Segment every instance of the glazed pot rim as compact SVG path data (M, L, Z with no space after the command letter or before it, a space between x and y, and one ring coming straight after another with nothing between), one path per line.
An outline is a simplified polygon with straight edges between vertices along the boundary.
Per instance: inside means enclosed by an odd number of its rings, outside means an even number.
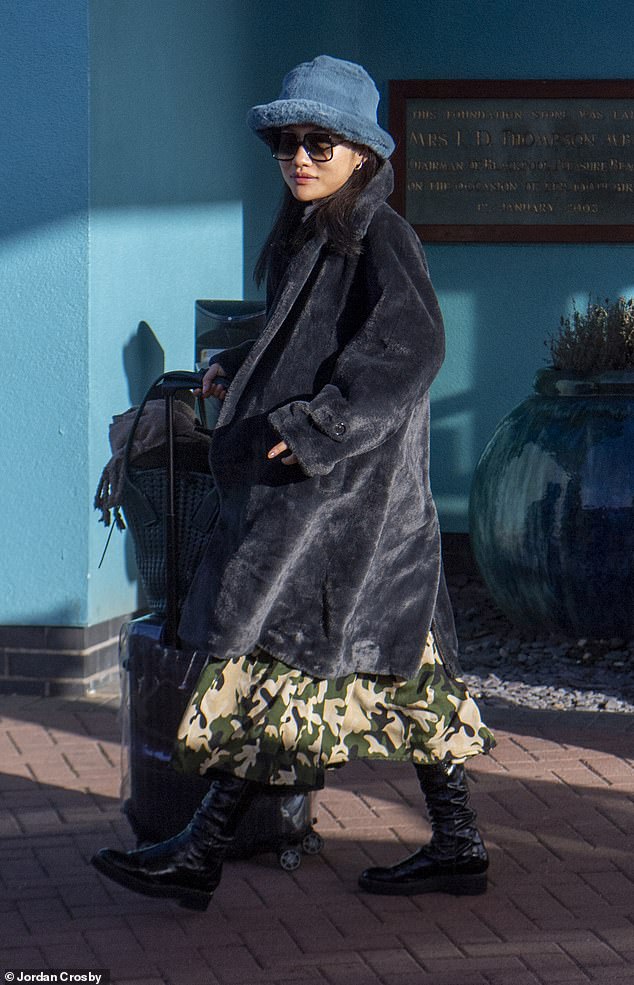
M548 396L585 396L597 394L604 395L608 394L630 396L634 396L634 370L614 370L597 373L585 373L568 370L557 370L550 366L537 371L534 380L534 388L537 393Z

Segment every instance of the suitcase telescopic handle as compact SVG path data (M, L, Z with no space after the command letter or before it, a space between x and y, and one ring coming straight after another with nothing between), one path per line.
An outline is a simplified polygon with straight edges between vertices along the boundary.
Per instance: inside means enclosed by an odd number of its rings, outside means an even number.
M152 386L164 392L171 391L175 391L186 389L197 389L201 387L205 370L197 372L181 371L174 371L162 374Z
M204 372L173 371L160 375L148 390L139 407L127 440L124 456L124 472L129 477L130 471L130 458L135 434L145 406L150 398L165 398L165 425L167 456L165 500L166 504L165 518L166 617L164 639L165 644L174 646L178 645L177 627L178 623L178 601L177 554L175 485L175 443L173 402L176 393L185 389L193 390L201 388ZM206 424L204 402L201 398L199 402L203 427Z

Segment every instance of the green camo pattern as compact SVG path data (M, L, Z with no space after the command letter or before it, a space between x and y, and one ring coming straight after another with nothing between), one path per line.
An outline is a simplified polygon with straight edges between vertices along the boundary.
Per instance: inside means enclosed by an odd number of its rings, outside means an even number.
M249 656L209 664L202 673L180 725L173 763L181 771L204 774L210 769L224 769L247 779L269 784L321 786L324 770L358 758L403 761L426 764L442 761L464 762L468 758L490 750L495 743L462 679L448 677L430 633L417 677L405 681L374 674L354 674L334 679L315 679L265 655L261 649Z

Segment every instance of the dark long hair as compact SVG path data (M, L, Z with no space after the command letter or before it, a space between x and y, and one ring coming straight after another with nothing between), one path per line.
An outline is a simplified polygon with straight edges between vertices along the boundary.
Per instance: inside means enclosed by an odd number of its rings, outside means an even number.
M377 173L383 162L371 149L346 142L351 147L364 155L365 160L362 167L354 172L341 189L321 202L306 221L302 220L307 203L297 201L285 184L282 202L271 230L260 253L254 269L254 279L258 287L264 281L272 267L285 264L316 233L325 231L330 248L335 252L345 255L358 255L361 251L361 243L355 236L351 221L352 213L359 195Z

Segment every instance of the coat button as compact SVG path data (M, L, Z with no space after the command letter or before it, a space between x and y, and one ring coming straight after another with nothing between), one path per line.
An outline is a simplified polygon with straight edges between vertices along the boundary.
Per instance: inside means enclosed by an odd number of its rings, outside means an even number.
M333 430L336 435L343 435L346 431L346 425L341 422L334 424Z

